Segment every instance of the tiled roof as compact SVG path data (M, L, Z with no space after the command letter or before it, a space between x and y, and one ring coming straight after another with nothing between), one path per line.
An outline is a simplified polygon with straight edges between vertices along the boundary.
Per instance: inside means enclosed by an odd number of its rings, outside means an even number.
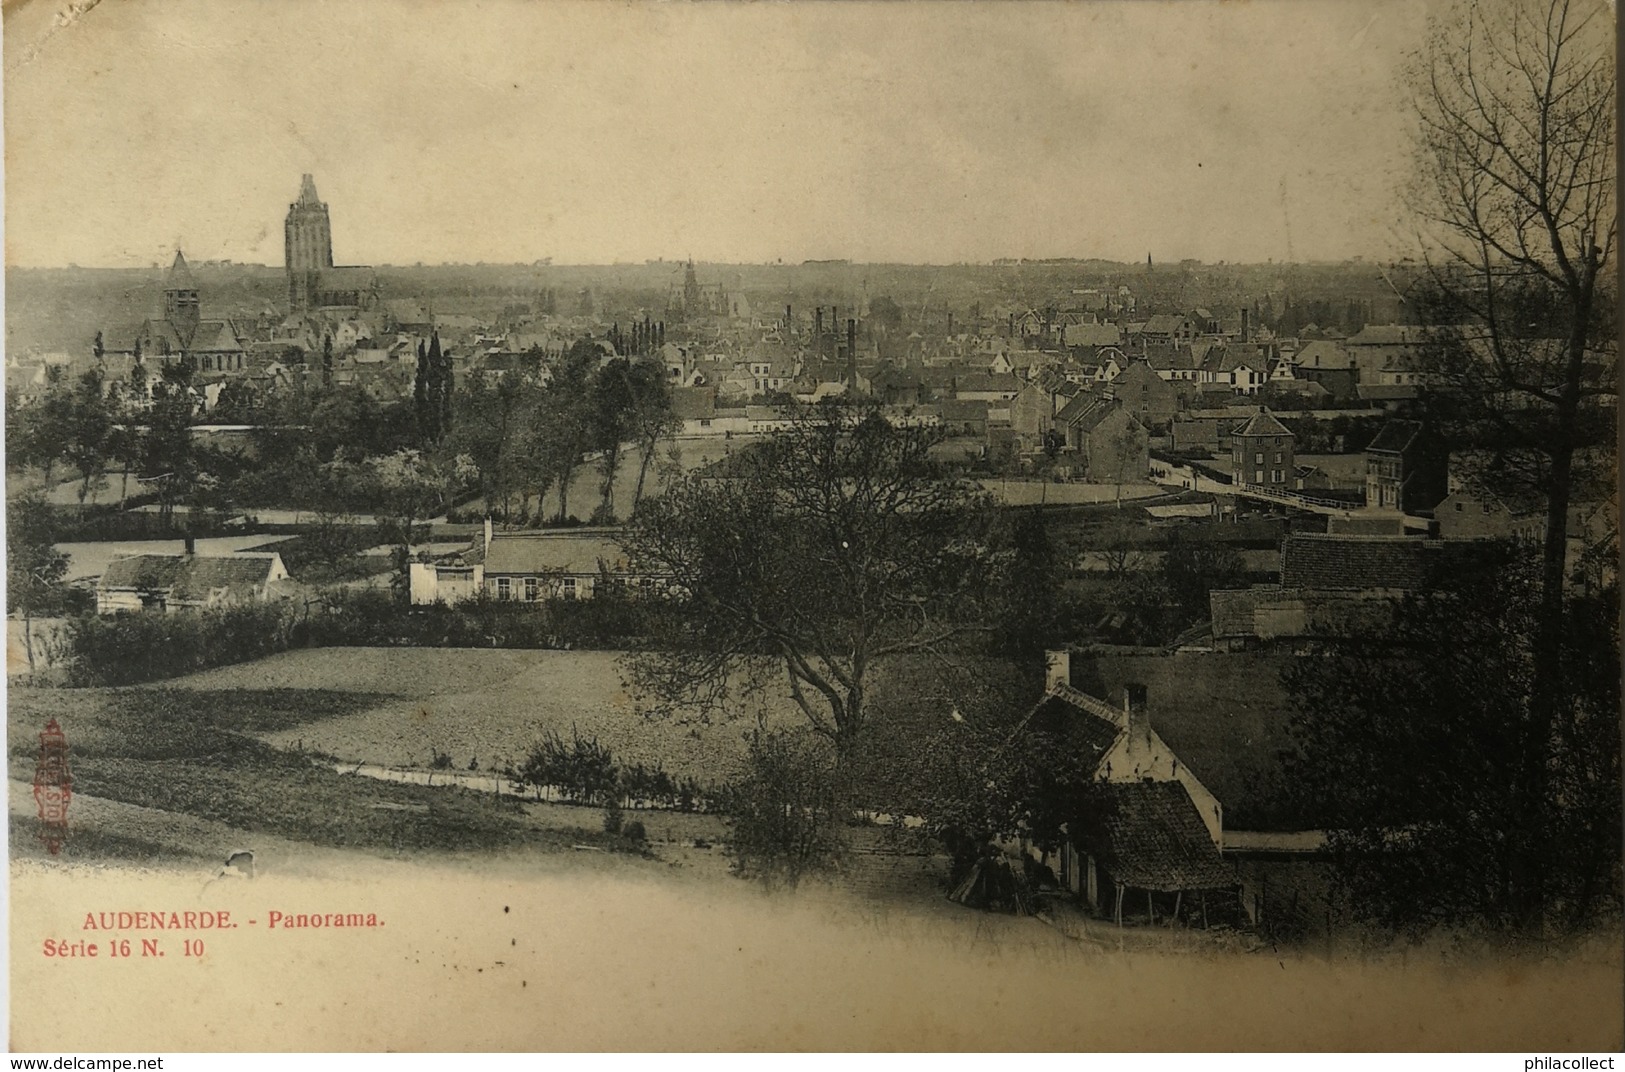
M1407 420L1391 420L1386 423L1378 434L1367 446L1368 451L1399 453L1404 451L1420 433L1422 428L1420 422Z
M1080 846L1101 859L1112 877L1130 887L1156 891L1227 889L1237 884L1234 874L1222 858L1185 787L1177 781L1102 783L1090 790L1091 812L1077 838Z
M1316 369L1339 370L1346 370L1353 367L1353 358L1344 350L1339 342L1331 341L1313 341L1304 346L1295 356L1294 360L1301 367Z
M230 555L139 555L115 559L106 568L98 584L99 589L131 589L141 591L168 591L175 600L207 600L213 590L222 588L243 591L266 585L279 570L280 558L276 553L262 554L243 553Z
M626 553L611 533L496 533L484 557L487 575L510 574L524 575L571 574L577 575L594 574L605 568L613 572L628 572Z
M1290 436L1294 434L1288 429L1272 414L1265 410L1254 415L1240 428L1236 430L1233 434L1237 436Z
M1122 341L1122 332L1117 324L1068 324L1064 331L1064 338L1067 345L1114 346Z
M673 387L670 392L672 414L679 419L710 419L714 414L716 393L715 388L705 387Z
M1234 590L1218 589L1211 590L1209 596L1213 635L1215 639L1255 636L1255 609L1260 599L1280 599L1282 592L1278 585L1269 587Z
M1391 325L1367 325L1359 332L1346 340L1346 345L1352 346L1369 345L1387 346L1416 345L1424 341L1426 331L1421 326Z
M199 352L227 352L234 353L243 351L243 346L235 334L229 321L225 320L201 320L198 324L188 349Z
M1151 317L1141 328L1141 333L1151 335L1162 335L1171 334L1184 330L1187 325L1184 317L1171 314L1159 314Z
M1116 740L1121 730L1119 726L1078 701L1082 694L1072 689L1049 694L1034 707L1023 724L1026 730L1058 737L1065 742L1067 758L1079 760L1092 773L1101 758Z
M1282 587L1337 590L1410 590L1425 587L1445 548L1441 542L1406 536L1335 535L1311 533L1288 533L1283 542L1281 575Z
M1387 384L1363 384L1356 384L1356 393L1360 399L1370 401L1397 401L1417 398L1420 392L1415 385Z
M946 399L939 402L941 417L944 421L982 421L988 418L989 403L985 400L972 400Z
M958 378L955 392L961 395L972 392L1002 392L1015 393L1021 388L1021 381L1013 374L968 373Z

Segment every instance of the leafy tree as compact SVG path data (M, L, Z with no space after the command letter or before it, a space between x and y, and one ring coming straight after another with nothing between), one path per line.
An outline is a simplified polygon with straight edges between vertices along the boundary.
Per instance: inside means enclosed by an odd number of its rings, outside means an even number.
M681 425L672 408L670 388L663 369L658 363L643 362L629 368L632 411L629 423L631 436L640 453L638 478L634 490L632 509L636 510L643 498L647 477L661 442L675 434Z
M54 548L50 506L39 495L24 495L9 500L6 511L7 613L21 615L24 625L24 646L30 669L36 665L32 624L34 618L61 613L64 605L63 583L69 563L69 557Z
M142 464L142 477L156 486L159 498L160 516L166 521L173 517L173 507L190 493L200 473L191 427L196 410L196 395L192 388L193 367L184 358L163 366L160 380L152 386L152 406L148 411L148 432L144 438L145 454Z
M1177 528L1170 533L1163 555L1161 580L1168 596L1181 615L1181 628L1206 617L1210 610L1209 597L1212 590L1246 587L1246 565L1234 548L1215 542L1199 542L1183 536Z
M616 358L605 365L592 377L585 417L590 429L591 448L599 453L600 485L600 504L597 513L606 523L614 520L613 490L624 444L631 433L631 423L636 404L630 364L625 358Z
M8 414L6 437L8 464L37 467L41 470L44 486L48 489L53 486L54 467L69 453L73 411L72 393L60 366L48 366L46 388L42 395L25 404L13 408Z
M992 568L984 498L942 472L929 453L938 436L931 430L894 427L873 410L825 402L815 409L787 410L789 426L740 456L722 478L691 475L642 505L625 539L633 558L648 572L670 574L676 587L680 626L665 649L631 658L632 679L663 713L728 711L746 693L779 672L810 727L847 753L865 722L870 673L894 657L915 652L951 661L969 637L985 631L983 616Z
M1043 652L1061 645L1073 624L1062 596L1061 583L1068 570L1042 511L1025 509L1015 520L1009 536L1010 560L1007 582L999 587L998 622L992 642L997 652L1020 663L1041 667Z
M101 375L92 369L83 374L75 384L67 401L66 458L82 479L78 497L82 510L94 486L105 483L103 474L113 433L113 418L104 395Z
M1521 900L1513 911L1534 928L1545 918L1545 885L1540 881L1554 745L1564 721L1565 564L1570 504L1589 457L1612 466L1617 343L1612 314L1617 211L1614 132L1615 84L1610 20L1601 9L1564 0L1518 0L1493 6L1462 4L1437 23L1414 73L1420 167L1412 202L1422 222L1428 272L1417 298L1429 332L1429 364L1444 388L1431 401L1453 440L1491 450L1502 478L1537 488L1547 504L1541 577L1532 629L1532 703L1520 763L1509 773L1508 796L1517 803L1508 844L1516 847L1510 887Z
M1541 564L1528 552L1505 547L1478 568L1456 572L1440 589L1405 600L1391 627L1361 631L1329 643L1323 656L1295 661L1282 675L1295 709L1284 785L1294 812L1327 830L1339 875L1359 909L1384 926L1417 931L1440 925L1526 933L1580 928L1607 904L1617 909L1621 811L1617 589L1576 599L1563 636L1560 689L1555 699L1537 696L1534 638L1540 627ZM1517 790L1529 748L1546 756L1551 765L1539 800ZM1527 917L1532 899L1543 907L1534 928Z
M520 481L519 437L523 426L524 408L535 403L534 393L517 373L509 370L493 385L487 386L476 379L457 394L457 420L446 444L453 453L468 455L478 470L482 494L492 508L499 508L504 519L509 519L512 493Z
M398 584L404 586L412 545L425 536L421 523L440 511L456 488L476 475L471 461L464 456L447 463L411 449L404 449L393 454L369 460L359 478L363 481L378 512L381 533L385 539L398 545L395 560Z

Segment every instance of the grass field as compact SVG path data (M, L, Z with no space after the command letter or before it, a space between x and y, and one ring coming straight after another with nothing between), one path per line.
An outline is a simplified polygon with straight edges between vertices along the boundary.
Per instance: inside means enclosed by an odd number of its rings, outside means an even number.
M54 717L68 738L76 793L188 817L233 828L324 845L389 851L490 849L522 846L560 850L586 838L612 848L630 847L586 829L566 832L537 825L518 802L468 790L412 786L348 777L315 758L279 749L259 739L263 735L364 710L374 699L366 694L278 688L233 695L198 689L149 688L76 690L13 688L8 698L8 774L21 783L32 778L40 728ZM94 833L116 848L123 835L115 829ZM79 850L87 848L76 832Z
M669 773L709 783L729 780L745 751L745 734L755 725L753 718L723 724L691 725L646 719L622 683L618 654L608 652L403 648L330 648L290 652L252 663L226 667L169 682L154 694L189 694L218 713L215 717L280 748L298 748L356 762L427 767L438 752L449 756L456 769L467 769L472 759L483 771L518 762L549 728L568 739L573 728L611 748L619 761L662 764ZM787 700L763 713L774 726L795 720Z

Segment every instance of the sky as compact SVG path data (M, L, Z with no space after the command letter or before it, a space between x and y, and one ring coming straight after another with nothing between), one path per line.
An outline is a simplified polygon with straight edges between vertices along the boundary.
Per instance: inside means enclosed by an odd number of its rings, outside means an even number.
M173 256L282 264L281 222L307 171L330 207L336 261L355 264L491 262L609 263L662 257L739 263L820 258L927 263L1046 257L1254 262L1396 256L1405 241L1398 194L1410 156L1401 69L1425 30L1426 0L1108 0L1092 3L529 2L525 0L78 0L26 0L5 15L5 246L8 265L146 266Z

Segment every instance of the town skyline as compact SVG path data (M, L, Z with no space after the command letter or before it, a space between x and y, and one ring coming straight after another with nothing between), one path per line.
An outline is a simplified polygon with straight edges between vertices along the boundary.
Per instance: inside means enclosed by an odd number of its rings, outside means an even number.
M277 225L297 191L288 177L311 172L334 213L334 253L347 264L609 264L664 260L751 264L846 258L856 263L941 264L1068 258L1123 262L1302 263L1402 257L1410 245L1395 190L1406 172L1405 119L1397 83L1407 49L1421 38L1430 4L1396 0L1371 4L1186 6L1041 5L1014 11L966 6L943 16L904 6L690 9L495 6L483 17L454 19L413 5L361 4L335 13L297 4L243 11L206 4L99 8L48 34L31 7L8 16L8 266L143 267L183 248L196 261L281 264ZM188 71L184 84L151 75L166 64Z

